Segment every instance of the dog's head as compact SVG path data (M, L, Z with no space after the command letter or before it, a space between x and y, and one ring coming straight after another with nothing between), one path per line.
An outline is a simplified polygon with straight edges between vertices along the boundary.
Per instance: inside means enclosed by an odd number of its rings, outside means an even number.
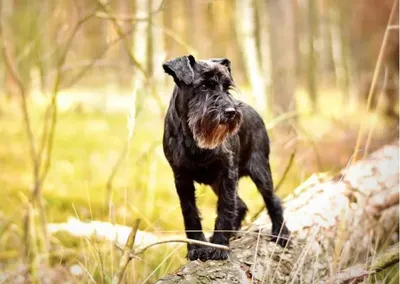
M195 140L200 148L213 149L222 144L229 135L235 134L238 130L242 121L241 104L233 98L229 92L234 87L234 83L231 74L231 63L227 58L203 60L197 60L191 55L173 59L163 64L164 71L173 77L178 89L177 95L175 99L176 108L180 117L186 120Z

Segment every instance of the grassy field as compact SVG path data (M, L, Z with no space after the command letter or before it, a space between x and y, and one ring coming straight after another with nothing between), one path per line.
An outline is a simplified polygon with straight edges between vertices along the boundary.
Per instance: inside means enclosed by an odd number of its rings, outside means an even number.
M99 220L110 221L107 181L128 137L127 120L130 107L123 103L122 108L106 109L98 94L90 94L85 96L101 102L96 105L72 103L80 94L80 92L60 94L60 102L70 102L69 107L60 106L51 167L43 191L48 219L50 223L66 221L68 217L73 216L81 220ZM140 229L158 234L173 231L182 233L183 223L177 195L174 188L172 174L163 154L161 145L163 118L163 112L152 99L143 99L144 108L138 110L133 135L127 152L113 182L112 199L114 205L115 222L131 226L135 218L142 219ZM306 115L298 117L299 131L292 137L281 135L273 126L281 120L265 116L273 144L271 162L275 183L279 180L295 147L296 159L278 194L283 198L314 171L336 171L348 162L354 149L354 143L360 121L375 132L373 137L383 137L388 131L389 123L378 116L371 115L343 106L339 95L327 92L322 98L320 114L315 116ZM24 200L29 197L32 184L32 163L29 157L29 150L18 100L8 101L2 100L0 104L0 186L4 202L0 206L0 215L4 221L0 223L0 251L11 252L0 256L10 265L17 259L20 245L18 238L22 237L22 217ZM64 264L73 265L80 263L86 268L85 279L92 277L106 281L115 271L119 255L105 243L96 243L98 247L86 239L74 240L66 235L57 235L52 242L63 248L70 247L74 252L71 256L55 257L53 261L58 265ZM144 255L142 259L133 263L129 274L134 283L140 283L149 277L150 282L184 263L185 247L156 247ZM206 231L212 231L215 215L216 196L207 187L198 186L197 196L203 219L203 225ZM249 206L251 217L262 205L262 200L250 179L242 179L239 185L239 193ZM44 107L36 102L30 102L30 112L35 136L39 138ZM304 94L299 90L299 113L308 113L308 106ZM107 100L117 100L123 97L113 97Z

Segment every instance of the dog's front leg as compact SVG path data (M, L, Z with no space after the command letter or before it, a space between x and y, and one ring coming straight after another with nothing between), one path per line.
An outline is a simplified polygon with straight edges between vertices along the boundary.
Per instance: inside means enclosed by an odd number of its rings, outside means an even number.
M217 220L216 218L214 233L210 240L212 243L224 245L229 246L229 238L233 233L233 229L234 221L236 216L237 188L238 177L235 173L231 173L224 176L216 185L213 185L214 191L218 194L217 213ZM207 258L217 260L226 259L228 256L228 251L214 248L209 248Z
M186 178L184 174L175 174L175 183L177 191L180 201L182 213L184 221L185 229L187 238L192 239L203 241L207 241L202 231L201 220L195 201L195 188L193 182L193 180ZM205 258L206 247L192 244L188 244L188 252L187 256L190 260L203 259Z

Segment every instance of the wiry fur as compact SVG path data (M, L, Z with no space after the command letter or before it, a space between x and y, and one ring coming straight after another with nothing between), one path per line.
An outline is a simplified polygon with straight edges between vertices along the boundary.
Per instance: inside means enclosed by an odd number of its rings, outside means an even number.
M174 174L176 188L179 196L187 237L205 241L198 210L196 206L194 182L210 185L218 198L215 231L210 241L219 244L228 245L232 231L239 229L247 211L247 207L237 194L237 185L240 177L249 176L256 185L263 198L272 221L272 233L280 245L285 245L289 232L284 223L283 212L279 199L273 194L273 185L269 163L269 140L263 121L256 111L247 104L237 101L229 94L229 90L234 84L231 76L230 63L228 59L216 59L197 61L191 56L185 56L169 61L163 65L165 71L173 77L176 84L166 116L163 143L164 152ZM226 259L229 255L223 250L192 245L188 245L188 259Z

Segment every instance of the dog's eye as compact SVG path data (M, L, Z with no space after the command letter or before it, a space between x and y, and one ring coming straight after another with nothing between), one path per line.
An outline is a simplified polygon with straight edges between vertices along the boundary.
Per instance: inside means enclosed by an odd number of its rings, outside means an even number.
M204 83L199 87L203 90L213 89L215 87L215 83L211 82L206 82Z
M229 83L224 83L223 85L223 89L227 91L230 90L231 86Z

